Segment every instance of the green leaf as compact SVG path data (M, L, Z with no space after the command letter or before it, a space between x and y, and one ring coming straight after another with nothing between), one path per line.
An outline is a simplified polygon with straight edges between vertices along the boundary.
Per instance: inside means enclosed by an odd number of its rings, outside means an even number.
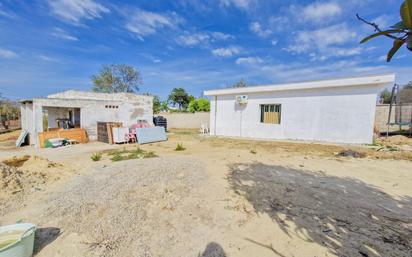
M389 27L391 28L403 30L407 30L408 29L402 21L401 21Z
M403 4L401 6L400 14L403 21L403 22L407 28L412 30L412 0L405 0Z
M396 53L405 42L404 40L395 40L393 44L393 45L392 49L388 52L387 58L387 62L390 62L395 53Z
M365 38L360 41L361 44L366 42L373 38L384 35L387 35L393 33L399 33L403 32L402 30L398 29L394 29L392 30L387 30L373 34Z

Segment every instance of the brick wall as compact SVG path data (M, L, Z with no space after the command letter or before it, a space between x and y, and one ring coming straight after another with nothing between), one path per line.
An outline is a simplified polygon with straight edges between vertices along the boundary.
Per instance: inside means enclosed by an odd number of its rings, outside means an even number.
M20 120L12 120L5 122L9 125L9 129L16 129L20 128L21 124L20 125ZM4 130L5 129L1 123L0 124L0 130Z
M388 104L380 104L376 106L375 124L375 128L377 128L381 133L387 131L387 125L386 125L388 120L389 110L390 105ZM412 106L404 106L402 110L403 114L409 114L411 110ZM395 108L392 109L391 118L391 122L395 122ZM390 131L395 131L399 130L399 126L390 126L389 132ZM408 127L404 126L403 129L408 129Z

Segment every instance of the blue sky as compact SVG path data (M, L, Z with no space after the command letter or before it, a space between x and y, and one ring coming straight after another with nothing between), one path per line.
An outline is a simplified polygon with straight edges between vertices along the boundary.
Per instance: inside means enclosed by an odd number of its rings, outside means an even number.
M204 90L225 87L242 78L254 85L380 73L397 72L397 82L402 83L412 80L412 53L402 48L390 64L385 62L385 56L392 44L389 39L381 38L364 45L357 44L361 38L373 32L371 28L359 22L355 17L357 13L386 27L399 21L400 0L344 0L295 1L277 0L218 0L202 1L188 0L162 1L152 0L148 1L66 0L0 0L0 92L6 97L15 99L37 97L68 89L89 90L92 86L90 76L98 72L102 64L119 63L131 64L141 72L143 83L140 92L150 92L165 98L173 87L182 87L195 96L200 96Z

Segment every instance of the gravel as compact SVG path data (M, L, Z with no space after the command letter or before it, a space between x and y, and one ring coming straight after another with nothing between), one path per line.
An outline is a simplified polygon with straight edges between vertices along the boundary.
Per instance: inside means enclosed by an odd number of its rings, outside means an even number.
M48 203L43 209L40 219L45 222L55 219L59 227L68 232L73 232L88 236L88 242L83 242L89 246L89 256L183 256L179 250L183 247L187 249L201 245L201 236L197 238L190 235L194 226L199 233L203 226L211 225L213 218L200 206L206 193L204 186L207 179L203 170L203 165L198 161L188 158L159 158L124 161L105 167L96 168L86 174L75 178L63 189L44 200ZM170 253L171 245L176 253Z

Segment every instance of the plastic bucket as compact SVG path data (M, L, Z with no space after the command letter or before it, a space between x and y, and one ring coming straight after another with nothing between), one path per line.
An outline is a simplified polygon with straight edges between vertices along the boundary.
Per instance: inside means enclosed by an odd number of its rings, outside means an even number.
M26 223L17 224L0 227L0 257L29 257L33 255L34 240L36 227L34 224Z

